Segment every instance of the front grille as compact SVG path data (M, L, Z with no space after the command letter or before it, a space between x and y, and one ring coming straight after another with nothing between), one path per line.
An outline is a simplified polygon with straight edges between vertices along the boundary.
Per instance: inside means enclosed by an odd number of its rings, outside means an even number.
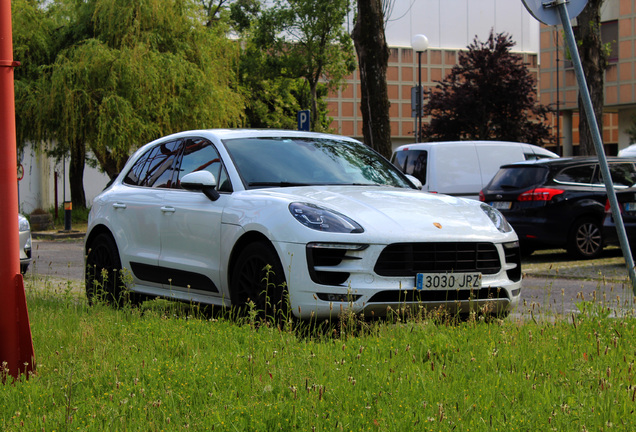
M396 277L414 276L418 273L473 272L480 272L484 274L497 274L501 269L501 263L497 249L493 243L468 242L440 242L436 243L400 243L387 246L382 252L376 263L374 270L379 276Z

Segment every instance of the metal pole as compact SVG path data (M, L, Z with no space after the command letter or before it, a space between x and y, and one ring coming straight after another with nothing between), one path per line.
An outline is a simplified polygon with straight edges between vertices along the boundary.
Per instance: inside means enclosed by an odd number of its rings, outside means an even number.
M560 81L559 73L560 75L559 54L559 37L558 30L555 30L556 34L556 103L557 107L556 112L556 126L557 130L556 139L556 153L562 155L560 152L560 101L559 93Z
M13 60L11 11L10 0L0 0L0 195L2 199L0 210L0 234L3 240L0 246L0 326L0 367L8 369L10 375L16 378L22 373L34 370L34 355L22 276L20 272L19 254L18 197L16 159L17 161L14 92L14 68L20 64ZM7 379L3 372L0 380Z
M565 4L567 0L556 0L556 4L565 33L567 45L571 55L582 101L590 129L606 189L617 231L620 245L623 253L635 296L636 294L636 276L633 259L619 207L606 158L598 125L594 112L590 94L587 85L573 32L570 22L568 11Z
M417 107L418 111L417 113L418 125L416 133L416 142L421 142L421 137L422 117L423 101L421 71L421 61L422 51L418 51L418 78L417 101Z

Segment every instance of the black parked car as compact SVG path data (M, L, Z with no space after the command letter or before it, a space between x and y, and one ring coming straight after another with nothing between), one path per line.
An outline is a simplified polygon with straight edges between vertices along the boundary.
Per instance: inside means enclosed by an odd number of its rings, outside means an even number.
M597 157L576 157L516 163L502 166L498 172L480 194L480 200L488 203L499 210L504 214L519 236L523 253L528 254L538 248L555 247L565 247L572 256L579 258L593 258L600 254L604 245L602 226L605 212L606 192ZM616 191L624 189L636 184L636 158L623 158L609 157L608 162Z

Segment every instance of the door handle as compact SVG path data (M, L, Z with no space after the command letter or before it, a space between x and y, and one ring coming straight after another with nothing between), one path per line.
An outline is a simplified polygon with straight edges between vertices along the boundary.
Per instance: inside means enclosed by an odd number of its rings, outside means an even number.
M112 204L113 208L120 209L126 209L127 207L125 203L114 203Z
M177 210L174 207L170 206L163 206L160 208L162 212L167 213L173 213Z

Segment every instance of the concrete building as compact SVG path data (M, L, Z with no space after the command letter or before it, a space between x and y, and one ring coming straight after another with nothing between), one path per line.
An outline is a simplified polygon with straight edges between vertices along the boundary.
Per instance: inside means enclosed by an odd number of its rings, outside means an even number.
M465 49L476 37L481 41L485 41L493 29L495 33L507 32L516 43L515 52L521 54L533 73L538 77L539 24L527 11L521 1L499 0L394 0L385 30L390 53L387 75L391 122L392 142L394 147L414 141L414 121L411 104L411 88L418 83L418 57L410 45L414 35L425 34L431 44L422 56L422 84L426 89L435 86L435 82L444 78L458 61L458 52ZM362 139L362 116L359 109L360 99L360 81L358 73L354 73L347 81L348 85L336 94L332 94L328 100L329 113L334 119L332 127L337 133Z

